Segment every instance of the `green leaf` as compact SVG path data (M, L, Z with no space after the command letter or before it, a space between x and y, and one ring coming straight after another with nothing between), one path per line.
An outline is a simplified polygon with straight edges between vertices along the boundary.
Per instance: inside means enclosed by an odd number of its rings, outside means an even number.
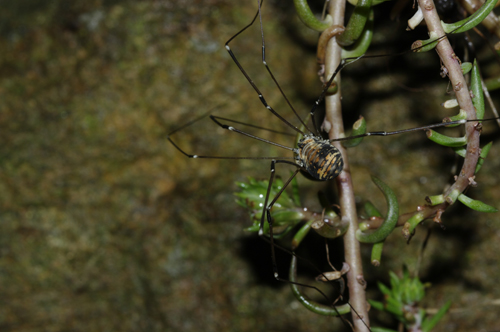
M397 223L399 215L399 208L396 196L392 190L386 184L376 177L372 176L372 180L378 187L383 193L387 201L387 214L386 218L380 227L376 230L372 232L362 232L359 228L356 232L356 237L360 242L371 243L375 243L383 241L394 229Z
M462 194L458 196L458 200L465 205L474 210L482 212L486 212L490 213L494 212L498 212L498 209L495 208L480 201L472 199L468 197L463 194Z
M449 301L444 305L443 305L437 313L429 319L429 318L424 319L422 323L422 332L428 332L432 330L442 318L446 313L449 309L451 305L451 301Z
M319 32L321 32L328 28L332 23L332 17L329 15L327 15L326 19L323 21L318 20L312 12L308 5L306 0L294 0L295 9L299 17L304 24L308 27Z
M463 120L467 118L467 114L464 109L460 109L458 114L454 116L448 117L449 121L451 122L461 120ZM450 125L445 126L447 127L455 127L460 125L462 124L454 124Z
M431 31L430 34L430 38L426 40L418 40L413 43L411 47L412 52L417 52L421 53L429 51L435 48L440 39L438 35L435 32Z
M342 58L356 58L366 53L371 43L373 35L373 28L374 14L372 10L368 19L366 23L362 34L353 45L347 48L343 48L341 54Z
M403 305L400 300L390 297L386 299L387 304L386 306L386 310L392 313L397 316L401 316L403 315L403 311L402 309Z
M311 220L306 223L297 231L292 240L292 249L294 250L298 247L301 242L309 232L311 228L311 224L315 221L313 220Z
M475 169L475 173L477 173L481 168L492 146L492 142L490 142L484 146L481 150L480 157L477 164ZM464 158L465 158L466 152L466 147L461 147L459 148L454 148L455 153Z
M366 201L364 205L364 209L368 216L369 217L382 217L382 215L374 205L370 201Z
M462 74L464 75L468 73L472 68L472 63L468 62L464 62L461 64Z
M359 0L347 24L344 32L337 38L337 42L342 46L348 46L353 44L359 39L363 32L365 25L369 18L372 11L371 6L372 0Z
M365 134L367 125L366 124L366 120L361 115L360 117L353 125L353 129L351 135L351 136L355 137L356 136ZM358 145L362 142L363 138L364 137L358 137L360 138L356 138L349 140L343 142L342 145L347 148L352 147L354 147Z
M405 224L403 229L405 238L409 238L414 231L417 226L424 220L424 216L422 212L416 212Z
M482 22L487 15L492 11L498 0L487 0L482 7L469 17L463 20L453 23L449 24L441 22L443 29L446 33L460 33L465 32L473 28Z
M382 251L384 243L383 241L381 242L375 243L372 248L371 259L371 261L372 265L376 266L380 266Z
M487 90L491 92L491 91L495 90L500 89L500 77L493 77L495 78L491 78L485 81L485 83Z
M373 300L368 299L368 301L372 307L372 308L382 311L384 310L384 304L381 302Z
M433 130L429 130L426 132L428 138L436 143L444 146L453 147L460 147L466 145L467 143L466 137L450 137L439 133Z
M460 109L458 114L454 116L449 117L450 121L456 121L463 120L467 118L467 114L464 109ZM446 127L451 127L456 126L454 125L451 125L449 126ZM457 127L458 126L462 124L460 124L456 124Z
M472 99L473 104L476 109L476 119L483 119L485 110L484 97L481 80L480 73L477 64L476 59L474 59L474 65L472 69L471 78L471 91L473 92L474 96Z
M400 298L400 287L401 285L400 280L396 274L392 271L389 271L391 288L393 295L398 297L399 300Z
M440 195L428 196L424 199L432 206L434 206L442 203L445 202L444 195L442 194Z
M382 283L381 282L377 282L377 284L380 290L383 294L387 296L391 296L392 295L392 291L386 286Z

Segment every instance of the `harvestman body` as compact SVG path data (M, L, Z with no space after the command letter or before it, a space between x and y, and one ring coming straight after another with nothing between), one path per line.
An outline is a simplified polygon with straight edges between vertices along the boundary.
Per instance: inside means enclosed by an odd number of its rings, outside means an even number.
M333 179L339 175L343 168L344 163L341 154L339 150L331 144L329 140L320 138L312 135L307 135L298 142L298 149L296 149L296 163L316 179L323 181Z

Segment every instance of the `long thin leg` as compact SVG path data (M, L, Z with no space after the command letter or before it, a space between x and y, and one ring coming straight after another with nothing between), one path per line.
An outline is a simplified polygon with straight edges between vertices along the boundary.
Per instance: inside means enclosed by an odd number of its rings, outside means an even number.
M201 116L170 132L166 137L169 142L180 152L189 158L219 159L231 159L235 160L240 159L268 159L295 159L295 157L240 157L218 156L210 156L202 155L190 154L186 152L177 145L170 137L171 135L184 128L202 119L206 114ZM296 152L295 149L252 135L243 131L237 129L231 126L228 126L217 121L217 119L221 119L228 120L228 119L217 117L210 114L210 117L215 123L223 128L246 136L266 143L281 147L282 148ZM294 165L296 163L288 162Z
M273 81L281 92L281 94L295 115L304 127L305 128L311 132L313 132L311 130L303 120L298 114L282 89L280 85L274 76L270 68L267 63L266 59L265 46L264 34L263 27L261 11L261 5L259 5L258 10L260 24L262 44L262 62L266 68ZM316 127L314 123L313 125L315 129L316 129ZM317 130L316 130L316 134L318 134Z
M275 246L289 253L294 256L297 256L294 252L287 249L281 247L274 243L273 230L273 220L270 212L272 208L275 203L279 198L283 192L300 170L298 166L287 161L281 160L272 160L271 163L270 173L270 177L263 208L259 232L259 236L263 237L265 239L270 243L271 247L271 257L273 266L274 276L277 280L286 282L291 283L291 281L279 277L275 254ZM272 187L275 177L276 163L285 163L294 165L296 169L286 182L284 183L282 187L269 204L268 203ZM269 225L269 241L265 238L264 229L264 224L266 218ZM317 289L316 287L305 285L299 284L303 286L312 288ZM320 290L320 293L324 294ZM325 296L327 299L329 298Z
M442 127L451 125L464 124L468 122L475 122L490 121L499 119L500 117L494 117L496 118L480 119L468 119L470 120L465 119L448 122L444 122L435 124L428 125L420 127L411 128L400 130L387 132L385 131L369 132L364 134L342 138L338 138L330 140L330 142L337 141L343 141L358 138L370 136L387 136L416 131L423 130L427 130L433 128Z
M269 128L259 126L243 122L231 119L218 116L213 116L214 118L222 120L229 122L235 123L254 128L271 132L279 134L284 135L295 137L297 135L286 132L284 132L276 130Z
M230 131L233 131L246 136L263 142L283 148L292 151L296 152L296 149L285 146L253 135L240 130L233 127L221 123L216 119L217 117L211 115L210 118L218 125L224 129L226 129Z
M265 160L281 158L282 159L294 159L294 157L240 157L218 156L212 156L200 155L190 154L186 152L177 145L171 138L167 136L167 140L180 152L186 156L186 157L196 159L196 158L213 159L225 159L240 160L249 159L260 160L267 159ZM295 165L295 163L291 162L290 163Z
M268 206L268 202L272 186L275 176L275 164L284 162L280 160L271 160L271 173L268 187L264 204L259 233L260 237L264 235L264 220L266 215L269 226L269 232L271 247L271 255L274 273L274 277L278 280L285 281L289 281L279 278L279 275L275 255L273 231L273 220L271 216L271 210L274 204L279 198L285 189L300 170L299 166L284 184L280 190L273 199Z
M271 113L277 117L284 123L297 132L302 134L306 134L303 131L289 122L279 114L268 104L263 95L256 85L242 66L231 49L229 43L235 38L242 33L252 25L260 14L260 9L262 5L262 2L259 2L259 8L257 12L250 23L244 27L244 28L234 35L225 43L225 47L231 57L241 72L256 92L259 98L262 103ZM276 84L277 83L273 75L272 77ZM296 115L297 114L293 108L292 109ZM264 43L263 45L263 53L264 51ZM264 63L266 58L263 58ZM288 101L286 97L284 98Z
M194 119L177 128L173 130L167 134L167 138L177 132L185 128L190 126L195 123L199 121L208 115L210 111L209 111ZM164 119L160 117L158 117L158 119L166 128L167 124L164 121Z
M311 120L315 126L316 121L315 120L315 116L314 116L317 108L321 102L322 102L326 95L328 90L333 82L333 81L339 72L346 66L362 58L364 55L361 56L356 58L351 58L341 59L341 60L338 66L335 70L331 77L327 82L324 87L320 95L313 105L310 111Z

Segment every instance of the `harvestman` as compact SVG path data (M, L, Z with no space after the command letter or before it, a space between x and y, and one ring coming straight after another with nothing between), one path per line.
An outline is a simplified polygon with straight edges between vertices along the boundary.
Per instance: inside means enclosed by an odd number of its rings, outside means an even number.
M284 279L279 276L275 255L275 247L282 249L274 243L271 210L282 193L299 171L305 171L316 180L324 181L333 179L339 175L343 168L343 160L340 151L330 143L337 141L341 141L370 136L386 136L452 125L464 124L468 122L495 120L499 118L460 120L388 132L384 131L370 132L360 135L330 140L321 137L314 121L314 117L317 106L321 103L335 77L343 67L359 59L355 58L343 59L337 68L310 111L313 127L312 131L298 114L289 101L273 74L266 60L264 36L260 14L260 3L259 8L252 21L227 41L225 47L234 62L257 94L261 102L272 114L302 137L295 148L284 145L264 139L223 123L223 121L235 123L276 132L274 130L260 127L221 117L210 115L210 119L222 128L293 152L293 157L235 157L196 155L187 153L172 140L170 136L204 117L197 118L178 128L167 135L168 141L180 152L189 158L220 159L264 159L271 160L271 173L261 218L259 234L271 244L271 252L274 276L277 280L300 285L315 289L325 296L320 290L313 286L301 284ZM267 71L296 117L305 129L303 131L285 119L267 103L262 93L242 66L229 46L230 42L254 24L258 16L260 20L262 39L262 61ZM276 164L288 164L297 167L273 199L269 202L271 190L275 176ZM266 219L269 225L269 241L264 236L264 223ZM284 250L296 256L294 252L285 249Z

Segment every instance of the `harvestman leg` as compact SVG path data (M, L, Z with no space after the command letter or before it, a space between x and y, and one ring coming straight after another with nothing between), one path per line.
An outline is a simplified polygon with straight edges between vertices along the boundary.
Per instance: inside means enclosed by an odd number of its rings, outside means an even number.
M189 158L222 159L231 159L235 160L242 159L253 159L257 160L262 159L274 159L272 160L281 159L294 159L294 157L240 157L218 156L211 156L190 154L186 152L177 145L170 137L174 133L200 120L206 116L205 115L193 120L171 132L166 136L167 140L180 152ZM289 150L294 151L295 149L261 138L230 126L221 123L216 119L225 119L216 116L210 115L211 120L212 120L218 125L223 128L254 139L273 145ZM295 163L289 162L294 165L296 165Z
M264 220L267 215L267 221L269 225L269 232L271 248L271 255L273 267L274 275L275 278L280 281L290 282L289 280L283 279L279 277L276 260L274 246L275 248L273 233L273 219L271 215L271 210L276 201L277 201L285 189L300 170L300 167L296 164L288 161L282 160L272 160L271 163L270 178L267 190L262 213L259 234L262 238L264 235ZM274 182L276 165L278 163L285 163L294 165L297 168L294 172L284 184L280 190L275 196L268 206L268 202L273 182ZM295 254L291 251L292 255Z
M225 47L234 62L245 77L249 83L258 95L259 98L262 103L270 112L295 131L304 135L305 133L294 125L292 124L275 111L267 102L264 97L262 93L253 81L240 63L231 49L229 43L246 30L256 21L257 17L259 17L260 24L261 28L262 44L262 61L273 81L276 84L287 103L292 110L295 115L304 127L311 131L293 107L284 93L281 87L275 78L267 63L265 59L265 46L262 22L261 12L261 8L263 1L258 1L258 10L251 22L238 32L234 35L225 43Z
M231 126L225 125L218 121L216 116L210 115L211 120L212 120L218 125L222 128L225 129L236 132L251 138L265 142L269 144L277 146L291 151L295 151L296 149L291 148L271 141L258 137L240 130L235 128ZM291 164L296 165L295 163L290 162Z

